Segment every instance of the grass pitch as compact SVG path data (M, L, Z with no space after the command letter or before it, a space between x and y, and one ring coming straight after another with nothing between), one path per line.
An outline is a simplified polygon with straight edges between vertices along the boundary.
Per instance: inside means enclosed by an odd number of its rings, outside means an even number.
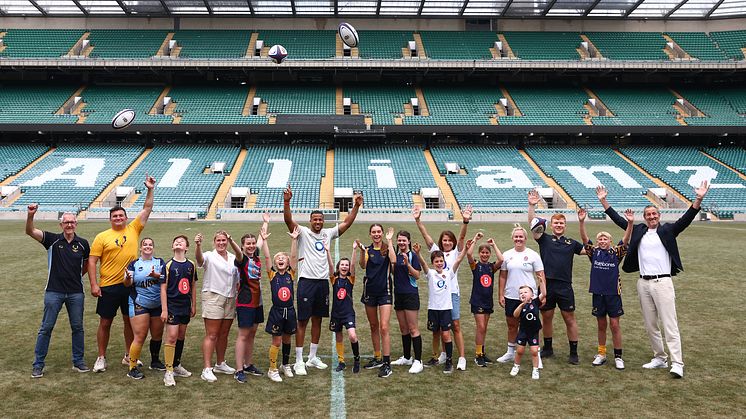
M354 377L349 368L344 374L344 410L349 417L490 417L507 415L608 417L741 416L746 402L741 383L746 357L739 320L745 313L741 294L744 288L739 263L746 245L746 224L730 223L709 224L696 222L678 238L685 270L675 281L686 372L684 380L671 379L667 370L646 371L640 368L652 355L642 323L635 287L636 275L623 274L624 315L622 322L626 371L617 371L610 365L592 368L591 361L596 351L596 320L590 315L591 299L587 291L589 263L585 257L575 257L574 280L580 336L581 366L568 365L565 327L558 312L555 317L555 358L547 360L539 382L530 380L530 357L524 357L522 373L512 379L508 374L511 365L496 364L483 369L474 365L474 323L468 304L472 278L465 263L460 271L462 324L466 346L467 371L446 376L436 367L414 376L397 366L389 379L378 379L374 371L364 370ZM339 408L340 396L331 397L332 386L339 386L342 380L333 380L331 370L311 370L308 375L273 384L265 377L252 377L242 386L229 376L220 374L216 383L209 384L199 379L204 326L198 314L189 326L182 364L195 374L190 378L179 379L176 388L164 388L161 373L145 370L146 379L136 382L126 377L126 367L118 364L124 351L121 320L115 320L108 352L109 369L103 374L81 374L71 371L69 322L63 309L52 337L44 378L30 379L35 340L41 318L46 271L44 248L23 233L22 222L1 222L6 242L0 250L3 268L0 274L0 309L2 369L0 373L0 411L3 417L145 417L329 417L333 402ZM236 237L257 230L258 223L186 223L150 221L142 235L155 238L157 256L169 258L171 237L180 234L210 233L224 228ZM506 329L503 315L497 308L488 325L487 350L493 360L505 351ZM96 355L95 333L98 319L86 279L86 362L92 368ZM482 228L487 237L494 237L502 251L510 248L510 224L470 223L470 235ZM354 296L362 355L371 356L372 348L358 284ZM255 363L265 372L268 365L269 336L260 328L255 345ZM284 224L271 224L270 251L289 250L289 241ZM341 238L341 255L348 256L353 238L367 239L367 224L358 222ZM423 359L430 355L431 335L425 328L427 287L421 287L420 327L423 337ZM323 321L320 353L331 366L334 349L327 321ZM81 222L77 233L92 241L96 233L108 227L108 223ZM401 340L395 316L391 316L392 360L401 356ZM589 234L604 228L621 237L622 230L608 224L591 223ZM460 225L431 223L427 227L434 237L445 227L457 231ZM393 225L411 231L415 241L423 242L412 222ZM226 359L232 365L236 329L234 324ZM57 223L36 223L39 228L58 231ZM576 223L568 226L569 235L578 237ZM265 286L263 296L267 313L270 299ZM150 358L145 344L142 358ZM345 355L351 357L348 340ZM309 329L305 350L308 354Z

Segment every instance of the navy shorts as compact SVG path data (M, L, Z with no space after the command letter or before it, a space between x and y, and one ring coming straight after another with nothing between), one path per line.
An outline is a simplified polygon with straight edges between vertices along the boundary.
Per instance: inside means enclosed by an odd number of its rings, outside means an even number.
M123 316L129 316L129 305L130 289L122 284L117 284L100 288L102 294L97 300L96 312L101 318L112 319L116 317L117 311L121 311Z
M621 295L608 295L592 294L592 315L598 317L604 317L608 315L611 318L621 317L624 314Z
M139 304L133 302L130 297L128 308L128 313L129 317L133 317L144 314L149 314L150 317L160 317L162 310L161 306L159 305L153 308L148 308L144 307Z
M298 282L297 297L297 302L298 310L297 314L298 320L305 321L312 317L329 317L329 282L328 278L323 280L300 278Z
M539 346L539 331L526 332L526 331L519 329L516 340L516 344L520 346Z
M505 298L505 313L506 317L514 317L514 313L516 308L520 305L521 301L517 299L513 299Z
M471 313L476 314L491 314L494 312L493 307L485 307L471 304Z
M265 330L268 333L274 336L291 335L296 333L297 323L296 310L292 307L283 308L277 307L272 307L270 310Z
M392 295L373 296L363 293L363 296L361 297L361 301L364 305L368 306L375 307L386 305L392 305Z
M427 329L434 332L443 331L448 331L452 328L452 323L451 310L436 310L428 309L428 314Z
M336 317L332 316L330 319L329 330L333 332L341 332L343 327L347 329L355 328L356 326L355 315L343 317Z
M557 280L547 279L546 284L547 293L546 304L539 309L543 311L551 310L558 306L561 311L571 312L575 311L575 305L574 292L571 283Z
M420 308L420 304L419 295L416 293L395 293L394 297L394 309L397 311L403 310L418 311Z
M191 318L190 315L175 314L169 311L166 323L170 325L185 325L189 324Z
M250 328L256 325L264 322L264 317L263 306L261 305L257 307L237 307L236 310L238 325L239 328Z

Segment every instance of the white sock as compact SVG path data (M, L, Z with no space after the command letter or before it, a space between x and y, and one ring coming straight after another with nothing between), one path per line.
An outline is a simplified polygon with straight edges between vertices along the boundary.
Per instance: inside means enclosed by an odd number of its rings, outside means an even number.
M318 344L311 343L310 345L309 358L310 359L316 357L317 350L318 348Z
M514 363L514 367L516 367L520 368L520 364L518 364Z
M508 343L507 350L508 354L515 354L515 343Z
M302 347L297 347L295 348L296 354L296 362L303 362L303 347L301 346Z

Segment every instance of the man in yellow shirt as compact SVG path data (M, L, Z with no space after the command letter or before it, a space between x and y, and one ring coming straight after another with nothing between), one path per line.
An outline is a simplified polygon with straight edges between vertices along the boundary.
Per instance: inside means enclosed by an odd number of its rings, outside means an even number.
M125 360L129 366L128 351L133 339L133 334L128 315L128 299L130 291L124 285L124 276L127 265L138 258L139 236L148 220L153 208L153 192L156 182L153 177L146 175L145 185L148 190L143 208L136 218L129 223L125 209L119 206L112 207L110 211L110 218L111 228L98 234L91 245L91 251L88 261L88 273L92 295L98 298L96 311L100 318L97 334L98 356L93 369L94 373L105 371L107 366L105 357L110 335L111 326L118 309L122 312L124 324L125 352ZM100 280L97 284L97 265L100 261Z

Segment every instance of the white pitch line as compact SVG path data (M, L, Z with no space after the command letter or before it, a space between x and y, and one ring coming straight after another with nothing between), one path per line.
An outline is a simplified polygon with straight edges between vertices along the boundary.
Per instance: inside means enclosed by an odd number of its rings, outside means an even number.
M337 419L346 419L345 382L343 372L335 372L334 370L338 364L338 359L334 355L336 348L336 343L335 334L333 331L331 334L332 361L330 366L331 374L330 405L330 418ZM334 260L339 260L339 236L335 240L335 249Z

